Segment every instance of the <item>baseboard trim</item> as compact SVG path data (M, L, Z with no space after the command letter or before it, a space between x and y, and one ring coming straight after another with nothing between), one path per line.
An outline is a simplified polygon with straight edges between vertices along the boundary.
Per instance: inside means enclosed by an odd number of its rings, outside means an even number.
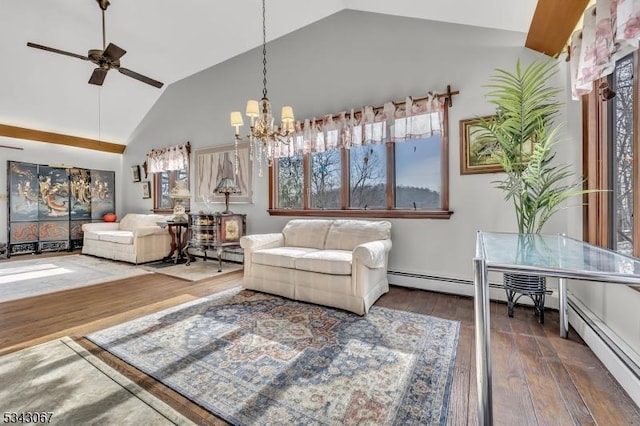
M636 404L640 406L640 357L625 343L584 304L568 293L568 315L570 324L587 344Z
M437 292L474 297L474 282L468 279L430 275L389 270L387 275L389 284ZM489 282L489 295L491 300L505 302L507 301L505 290L501 283ZM558 310L558 303L557 290L552 289L552 294L545 296L545 308ZM522 297L518 302L519 305L533 306L531 299L527 297Z

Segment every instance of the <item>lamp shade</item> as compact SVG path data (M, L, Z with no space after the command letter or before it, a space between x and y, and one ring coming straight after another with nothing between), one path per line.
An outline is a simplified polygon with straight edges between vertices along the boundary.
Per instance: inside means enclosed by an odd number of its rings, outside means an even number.
M233 111L235 112L231 112L230 116L231 126L236 127L236 128L242 126L244 124L242 116L240 112L238 111Z
M251 118L255 118L259 116L259 108L258 101L254 100L249 100L248 102L247 100L246 111L246 115Z
M171 191L169 197L173 199L190 199L191 195L189 190L186 185L186 181L177 181L174 187Z
M281 112L281 119L283 123L293 123L294 119L293 108L290 106L283 106Z
M229 193L237 193L241 192L239 187L238 187L233 179L225 177L221 179L215 189L216 193L224 194Z

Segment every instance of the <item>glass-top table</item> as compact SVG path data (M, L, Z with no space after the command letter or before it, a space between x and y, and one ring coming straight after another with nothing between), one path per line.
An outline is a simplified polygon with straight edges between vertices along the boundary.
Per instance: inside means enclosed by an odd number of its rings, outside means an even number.
M478 407L478 421L480 425L492 425L492 413L489 302L488 271L523 273L532 275L558 278L560 335L566 338L568 327L566 311L566 279L572 279L623 284L640 285L640 260L630 257L562 235L499 233L478 231L476 242L476 253L474 261L475 313L475 325Z

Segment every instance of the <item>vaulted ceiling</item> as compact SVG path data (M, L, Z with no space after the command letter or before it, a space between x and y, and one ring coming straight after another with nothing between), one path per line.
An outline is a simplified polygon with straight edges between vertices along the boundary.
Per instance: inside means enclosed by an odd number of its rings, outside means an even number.
M106 39L128 51L121 59L121 66L164 82L164 87L159 89L127 77L114 70L109 72L102 87L88 84L94 65L89 62L27 47L27 41L85 55L89 49L102 47L101 11L96 0L1 0L0 12L0 125L54 132L126 145L134 129L168 85L260 45L262 41L261 0L212 1L192 0L112 0L106 12ZM526 33L530 27L537 0L456 0L440 1L404 0L267 0L267 41L279 37L344 9L350 9L508 30ZM567 0L539 0L562 3Z

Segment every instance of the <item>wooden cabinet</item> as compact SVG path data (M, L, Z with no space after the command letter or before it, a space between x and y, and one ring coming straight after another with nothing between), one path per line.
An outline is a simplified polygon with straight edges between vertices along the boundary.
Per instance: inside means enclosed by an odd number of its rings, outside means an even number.
M187 266L190 262L190 259L193 255L188 252L189 248L200 249L204 254L204 259L207 260L207 250L215 250L221 268L221 257L225 248L239 247L239 240L246 232L246 214L223 214L219 213L211 214L191 213L189 216L189 241L183 252L187 255Z

